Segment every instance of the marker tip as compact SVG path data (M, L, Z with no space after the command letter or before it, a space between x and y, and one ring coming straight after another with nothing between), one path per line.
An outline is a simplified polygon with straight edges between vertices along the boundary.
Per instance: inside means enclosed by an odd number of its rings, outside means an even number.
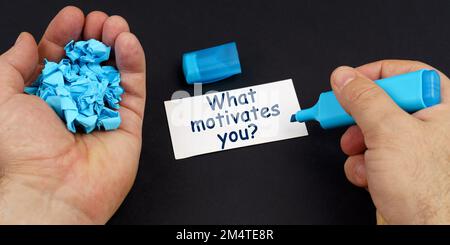
M293 114L290 119L290 122L296 122L297 121L296 118L296 114Z

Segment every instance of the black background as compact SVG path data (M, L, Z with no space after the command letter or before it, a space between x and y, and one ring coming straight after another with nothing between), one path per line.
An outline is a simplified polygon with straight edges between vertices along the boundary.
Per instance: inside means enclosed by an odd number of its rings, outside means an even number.
M0 50L5 51L21 31L29 31L39 40L50 21L60 8L68 4L79 6L86 14L93 10L101 10L111 15L116 14L127 18L132 30L140 39L146 52L148 93L141 160L135 185L109 224L375 224L375 210L366 191L352 186L346 179L343 170L345 156L340 150L339 141L344 129L324 131L316 124L308 123L309 136L305 137L204 155L176 161L173 154L163 102L171 98L173 92L181 89L193 92L191 87L185 84L181 70L181 56L185 52L233 41L237 42L243 74L218 83L205 86L206 90L226 90L292 78L302 107L312 106L321 91L330 90L329 75L339 64L355 66L380 59L391 58L423 60L447 73L449 69L450 1L269 1L205 1L139 1L88 1L78 2L48 1L0 1Z

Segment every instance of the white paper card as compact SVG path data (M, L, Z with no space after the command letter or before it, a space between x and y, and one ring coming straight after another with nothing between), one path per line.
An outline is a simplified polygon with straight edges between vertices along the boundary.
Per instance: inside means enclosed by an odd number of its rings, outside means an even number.
M180 159L203 154L258 144L276 141L308 135L305 123L290 122L291 115L301 109L300 108L292 80L291 79L243 88L220 92L208 93L204 95L165 101L165 106L174 153L176 159Z

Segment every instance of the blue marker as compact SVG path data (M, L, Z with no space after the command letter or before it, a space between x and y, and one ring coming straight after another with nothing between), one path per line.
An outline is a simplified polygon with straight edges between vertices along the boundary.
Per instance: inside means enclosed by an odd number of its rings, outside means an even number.
M413 72L374 81L404 110L411 113L441 103L440 92L440 78L438 73L433 70L421 70ZM304 122L312 120L318 121L322 128L326 129L355 124L354 119L342 108L332 91L321 93L318 101L313 107L299 111L291 116L291 122Z
M191 52L183 54L183 60L182 65L187 84L202 83L210 83L222 80L231 76L241 73L241 69L237 47L235 42L225 44L201 50Z

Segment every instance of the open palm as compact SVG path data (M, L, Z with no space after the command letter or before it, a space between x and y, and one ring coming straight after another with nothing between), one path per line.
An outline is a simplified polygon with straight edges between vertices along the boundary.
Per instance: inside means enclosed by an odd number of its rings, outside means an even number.
M145 58L143 50L137 38L130 32L127 22L119 16L108 16L104 13L96 11L86 16L76 7L65 7L50 23L38 46L30 34L22 33L12 48L0 57L0 223L105 223L119 206L131 187L136 174L141 147L141 135L145 101ZM22 93L24 86L30 84L42 67L43 58L58 62L64 55L63 46L71 40L85 40L94 38L102 41L113 48L115 55L115 64L121 73L122 85L125 91L119 112L122 118L122 124L118 130L107 132L95 132L91 134L72 134L66 129L65 125L53 110L40 98Z

